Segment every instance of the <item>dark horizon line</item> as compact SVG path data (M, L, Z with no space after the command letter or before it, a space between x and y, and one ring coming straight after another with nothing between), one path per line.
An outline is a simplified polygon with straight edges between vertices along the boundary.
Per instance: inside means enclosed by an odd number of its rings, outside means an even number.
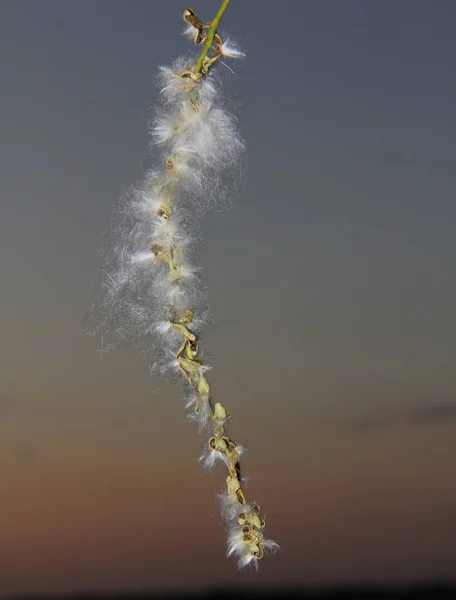
M10 595L0 595L0 600L131 600L161 599L168 600L177 600L181 598L213 600L219 599L230 600L243 598L252 599L266 598L271 600L277 598L303 598L309 600L347 600L352 597L361 600L388 598L396 598L404 600L432 598L451 598L456 600L456 578L454 579L437 579L421 582L413 582L398 584L374 584L364 583L345 585L317 586L297 586L287 585L259 588L244 588L240 586L230 587L216 586L185 592L181 590L169 591L153 591L149 589L134 591L125 588L116 590L98 591L82 591L60 594L34 593Z

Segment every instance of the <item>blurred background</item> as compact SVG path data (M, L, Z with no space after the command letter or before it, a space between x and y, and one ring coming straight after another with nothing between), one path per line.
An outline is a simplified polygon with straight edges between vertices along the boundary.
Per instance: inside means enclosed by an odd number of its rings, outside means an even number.
M101 270L96 258L117 197L150 166L147 124L157 99L155 72L191 46L181 35L185 2L174 0L82 0L78 2L3 0L1 7L2 88L1 185L0 595L129 590L193 590L227 585L253 589L288 586L385 585L456 577L456 415L455 220L456 80L454 74L456 4L450 0L318 1L296 0L232 1L220 28L234 37L249 59L229 63L234 75L221 64L227 93L235 102L248 148L244 185L231 210L205 216L200 259L215 324L207 328L204 343L213 370L210 377L215 396L234 414L231 435L249 447L242 468L251 479L246 492L265 510L268 536L281 544L281 552L262 561L259 573L237 572L234 560L225 558L225 534L219 521L215 495L224 488L224 470L204 474L197 460L204 440L186 419L182 392L148 371L148 360L126 350L104 358L97 354L98 340L85 334L83 320L90 307ZM211 20L220 3L214 0L195 0L191 6L204 21Z

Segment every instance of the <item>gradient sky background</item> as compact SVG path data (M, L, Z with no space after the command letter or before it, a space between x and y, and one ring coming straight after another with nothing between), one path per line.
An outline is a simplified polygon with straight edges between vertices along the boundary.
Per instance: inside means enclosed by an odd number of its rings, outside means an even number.
M200 259L216 324L206 330L205 343L211 354L213 392L233 412L232 434L250 448L242 466L252 480L247 491L266 510L268 536L280 542L282 552L262 561L260 573L237 572L234 561L225 559L225 535L219 523L215 495L223 486L224 471L206 475L196 461L204 440L185 418L181 391L148 372L147 362L129 351L101 359L96 353L96 340L84 334L83 318L90 306L100 271L96 256L116 198L149 167L147 122L158 94L153 82L158 64L167 64L190 45L181 35L184 2L174 0L16 1L2 2L0 32L2 97L0 263L1 272L0 521L0 593L94 590L196 588L217 585L327 585L358 582L390 582L453 577L456 571L456 327L455 154L456 148L455 1L232 1L222 25L248 53L248 60L226 76L226 89L240 105L241 128L248 145L248 168L242 193L231 211L206 215ZM220 3L214 0L194 0L192 6L204 21L212 17Z

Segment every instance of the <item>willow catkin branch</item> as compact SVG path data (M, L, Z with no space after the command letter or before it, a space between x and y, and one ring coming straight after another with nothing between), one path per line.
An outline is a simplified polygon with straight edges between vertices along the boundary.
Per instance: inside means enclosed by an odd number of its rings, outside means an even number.
M214 200L232 192L226 175L236 178L244 145L239 135L235 119L224 109L220 88L210 69L220 57L237 58L245 55L222 40L216 29L230 0L224 0L214 20L205 26L191 9L185 10L184 17L189 26L185 32L204 48L194 67L185 59L178 59L172 66L160 68L161 104L151 130L154 142L159 150L161 167L149 171L141 185L129 194L118 212L108 249L99 314L99 329L102 333L113 331L119 340L127 343L138 342L155 353L154 369L175 380L182 376L188 391L187 408L203 434L209 437L199 461L208 469L219 461L227 467L226 488L220 497L222 515L228 526L228 555L237 554L240 568L249 564L257 566L266 549L276 550L278 545L263 538L265 523L255 502L246 502L239 462L245 448L227 434L227 423L231 416L221 402L214 402L207 374L209 367L203 363L200 351L200 331L207 318L204 296L199 290L199 273L193 262L197 226L204 209Z

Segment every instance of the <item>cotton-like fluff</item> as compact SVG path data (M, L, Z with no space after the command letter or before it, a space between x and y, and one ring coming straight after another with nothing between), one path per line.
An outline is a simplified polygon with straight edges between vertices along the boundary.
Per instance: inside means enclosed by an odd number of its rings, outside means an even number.
M194 265L200 217L207 208L227 205L234 189L244 145L239 135L235 118L223 107L218 78L212 72L198 83L180 75L192 65L188 59L179 58L171 67L160 67L158 78L160 87L159 106L150 128L157 165L148 171L139 185L127 191L117 208L103 249L104 271L100 294L93 313L95 329L106 339L115 344L139 346L152 354L155 367L161 374L178 372L170 364L169 356L178 352L181 339L178 333L169 326L169 309L193 311L193 319L185 325L189 330L199 334L209 315L205 294L201 289L199 269ZM168 258L172 255L175 263L170 271Z
M182 189L186 205L199 212L213 206L222 207L230 203L233 192L237 185L241 155L244 149L244 144L238 132L236 119L230 114L224 106L217 74L212 72L198 84L179 75L188 65L180 58L171 68L161 68L159 76L162 104L155 119L151 122L151 134L155 142L161 146L165 152L175 157L175 166L182 178Z

